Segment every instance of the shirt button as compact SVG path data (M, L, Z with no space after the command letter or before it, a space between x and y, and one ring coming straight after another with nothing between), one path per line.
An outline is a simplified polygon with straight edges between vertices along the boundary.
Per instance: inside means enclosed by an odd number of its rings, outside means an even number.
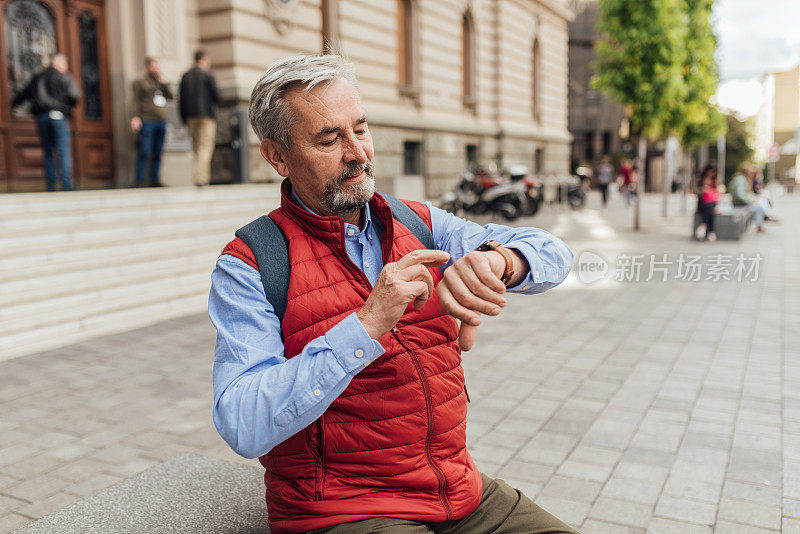
M348 234L349 236L353 236L355 234L355 230L351 228L351 229L348 230Z
M369 240L373 239L373 237L371 233L368 233L368 239L371 239Z
M373 362L369 361L371 360L366 360L363 365L365 367L366 367Z
M370 267L370 263L368 261L364 263L365 268L369 268Z
M530 289L531 285L529 284L527 284L521 289L526 290Z
M320 389L318 388L313 391L314 395L318 397L321 396L322 393Z
M355 356L358 358L362 358L364 355L364 351L360 349L359 349L355 351Z

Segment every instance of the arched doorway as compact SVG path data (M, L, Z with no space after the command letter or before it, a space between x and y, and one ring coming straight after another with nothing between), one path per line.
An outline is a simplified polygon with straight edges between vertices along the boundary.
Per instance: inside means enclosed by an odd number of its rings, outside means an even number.
M70 124L72 134L73 180L79 188L111 187L113 183L113 153L104 6L103 0L0 0L0 98L4 104L0 108L0 192L44 190L42 154L34 121L26 107L19 107L12 112L9 105L12 98L46 62L48 57L57 50L69 57L70 71L81 86L83 97L74 111Z

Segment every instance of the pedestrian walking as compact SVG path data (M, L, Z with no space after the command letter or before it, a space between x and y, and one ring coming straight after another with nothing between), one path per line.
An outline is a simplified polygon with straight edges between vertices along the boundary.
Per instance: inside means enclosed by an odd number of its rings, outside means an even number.
M632 196L636 193L636 185L638 177L636 169L630 159L625 159L620 168L620 172L622 184L621 185L626 201L626 205L630 205Z
M136 81L133 88L134 98L133 118L131 120L131 129L138 134L138 153L135 173L135 187L145 186L144 177L148 162L150 162L150 172L148 184L152 187L162 187L159 177L160 164L167 123L166 118L166 109L167 101L173 99L173 94L162 77L158 60L147 57L145 61L146 74L143 78Z
M602 194L602 203L604 207L607 205L608 193L608 189L613 179L613 167L611 164L611 159L608 155L604 155L596 171L597 182Z
M81 91L75 79L68 71L68 60L64 54L58 53L52 56L50 66L35 75L25 87L12 99L11 109L27 101L31 102L31 112L35 119L44 155L46 187L48 191L55 191L57 182L60 177L62 191L73 190L69 120L72 110L81 97ZM55 165L58 157L58 166Z
M196 186L201 187L210 184L210 166L215 144L216 122L214 116L214 107L219 100L219 93L214 76L210 71L210 59L205 51L199 50L195 53L195 66L183 75L179 87L179 109L182 122L187 125L192 142L193 156L193 181Z

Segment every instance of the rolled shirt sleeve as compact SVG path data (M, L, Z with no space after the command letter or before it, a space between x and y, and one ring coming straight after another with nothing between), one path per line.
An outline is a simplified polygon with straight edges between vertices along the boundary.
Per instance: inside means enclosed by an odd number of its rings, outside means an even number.
M558 285L567 277L573 265L573 254L563 241L544 230L532 227L512 227L490 223L484 226L458 217L448 212L435 207L426 202L431 213L434 242L437 248L448 252L451 257L449 262L441 269L444 270L462 257L478 248L481 243L488 240L495 240L506 247L519 251L528 262L530 270L526 277L515 287L508 289L512 292L527 294L541 293Z

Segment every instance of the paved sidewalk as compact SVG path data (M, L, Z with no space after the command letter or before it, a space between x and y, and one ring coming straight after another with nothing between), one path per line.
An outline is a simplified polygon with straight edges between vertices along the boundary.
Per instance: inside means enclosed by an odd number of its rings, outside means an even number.
M761 235L749 234L740 242L699 243L688 240L689 214L661 220L659 197L646 198L642 233L630 232L630 212L618 202L601 211L594 196L586 210L551 209L528 221L563 237L579 258L602 265L588 250L608 261L611 279L588 286L574 272L564 285L548 293L532 297L512 297L504 314L483 324L475 350L463 355L471 401L468 418L469 448L479 466L490 475L500 475L583 533L800 532L800 267L797 229L800 225L800 197L779 198L776 212L784 221ZM0 533L11 530L182 452L192 452L227 460L238 460L212 428L210 377L215 332L206 316L193 316L36 355L0 362ZM757 280L692 282L674 279L679 259L703 254L703 277L713 274L713 253L732 260L741 252L747 258L763 255ZM632 255L643 255L642 281L614 281L614 271ZM668 282L659 271L646 283L651 254L668 263ZM675 197L671 212L679 214L680 197Z

